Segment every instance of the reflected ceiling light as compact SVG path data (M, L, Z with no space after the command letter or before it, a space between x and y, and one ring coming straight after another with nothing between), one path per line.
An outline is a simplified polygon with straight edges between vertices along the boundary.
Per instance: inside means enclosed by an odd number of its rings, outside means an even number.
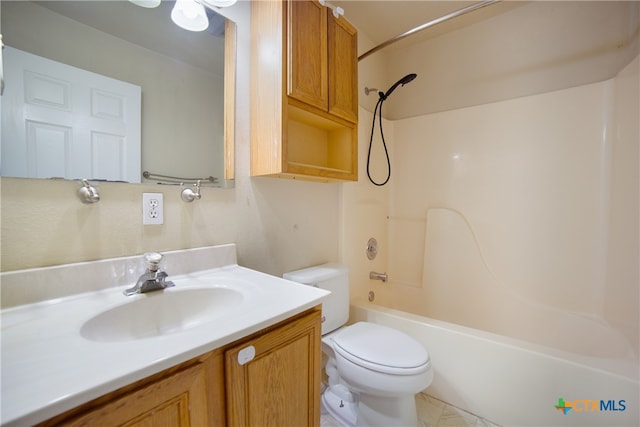
M144 7L147 8L154 8L160 5L161 4L161 0L128 0L132 3L138 6Z
M171 13L171 20L179 26L190 31L203 31L208 28L209 22L205 10L202 4L199 3L194 0L176 0L174 7Z
M237 0L202 0L203 3L210 6L219 7L217 8L227 7L231 6L237 2Z

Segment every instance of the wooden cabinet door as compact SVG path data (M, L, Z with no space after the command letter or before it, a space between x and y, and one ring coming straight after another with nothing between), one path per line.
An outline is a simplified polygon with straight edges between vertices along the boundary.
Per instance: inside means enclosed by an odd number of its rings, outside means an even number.
M316 310L268 333L245 342L225 352L225 362L227 393L227 422L229 426L272 426L276 427L297 426L318 426L320 417L320 336L321 332L320 311Z
M357 48L357 30L343 18L335 18L332 13L328 18L328 37L329 97L328 112L356 124L358 115L358 71Z
M316 107L324 111L328 110L328 78L327 55L327 9L316 1L287 1L287 70L288 82L287 95L302 102Z
M178 372L164 379L157 381L130 393L121 396L105 404L66 421L58 423L44 423L44 425L83 426L114 426L165 427L204 426L209 425L207 410L207 398L206 371L204 364L200 363L196 365Z

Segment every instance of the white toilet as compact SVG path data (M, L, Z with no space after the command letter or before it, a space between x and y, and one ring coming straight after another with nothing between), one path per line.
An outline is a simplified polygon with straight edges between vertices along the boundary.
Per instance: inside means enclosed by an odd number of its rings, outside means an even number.
M420 343L408 335L394 329L368 322L361 322L348 326L342 326L347 322L349 314L349 289L348 268L338 264L325 264L283 274L285 279L325 289L333 292L322 305L322 348L328 359L324 368L330 381L322 396L322 407L345 426L419 426L414 395L429 386L434 376L428 352Z

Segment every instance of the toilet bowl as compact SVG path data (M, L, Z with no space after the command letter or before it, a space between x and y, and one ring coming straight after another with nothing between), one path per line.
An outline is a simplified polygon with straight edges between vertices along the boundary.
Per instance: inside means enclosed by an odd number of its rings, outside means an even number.
M414 395L427 388L433 379L433 372L428 352L421 344L409 335L391 328L368 322L360 322L344 327L348 316L348 270L343 266L335 264L326 264L284 274L285 279L330 290L333 294L322 305L323 321L322 350L326 357L325 371L329 381L322 395L322 408L345 426L418 426L418 421Z
M336 373L328 372L329 386L323 394L323 406L333 416L347 426L414 426L419 424L415 404L415 394L427 388L434 377L428 352L417 341L405 334L390 328L367 322L360 322L353 325L342 327L322 339L324 353L329 357L328 366L335 362ZM331 374L338 375L334 380ZM352 394L347 394L344 387Z

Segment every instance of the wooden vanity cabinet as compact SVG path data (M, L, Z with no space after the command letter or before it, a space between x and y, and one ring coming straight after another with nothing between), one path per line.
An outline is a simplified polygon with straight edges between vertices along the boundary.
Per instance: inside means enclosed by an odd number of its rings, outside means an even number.
M358 113L357 78L357 31L343 16L337 18L316 0L252 2L251 73L251 174L325 181L357 181L357 127Z
M318 426L320 421L321 325L320 314L317 310L313 315L308 315L263 335L257 336L225 351L225 366L227 393L227 420L229 426ZM251 361L244 363L247 354L253 355Z
M217 350L134 383L75 408L40 424L41 427L66 426L72 427L87 426L173 426L180 427L214 425L224 425L224 387L221 381L224 369L222 350Z
M40 426L142 426L146 427L201 426L282 426L286 425L307 426L318 426L320 419L320 338L321 331L320 307L316 307L222 348L213 351L122 388L64 413L40 424ZM249 346L256 350L250 361L246 356Z

